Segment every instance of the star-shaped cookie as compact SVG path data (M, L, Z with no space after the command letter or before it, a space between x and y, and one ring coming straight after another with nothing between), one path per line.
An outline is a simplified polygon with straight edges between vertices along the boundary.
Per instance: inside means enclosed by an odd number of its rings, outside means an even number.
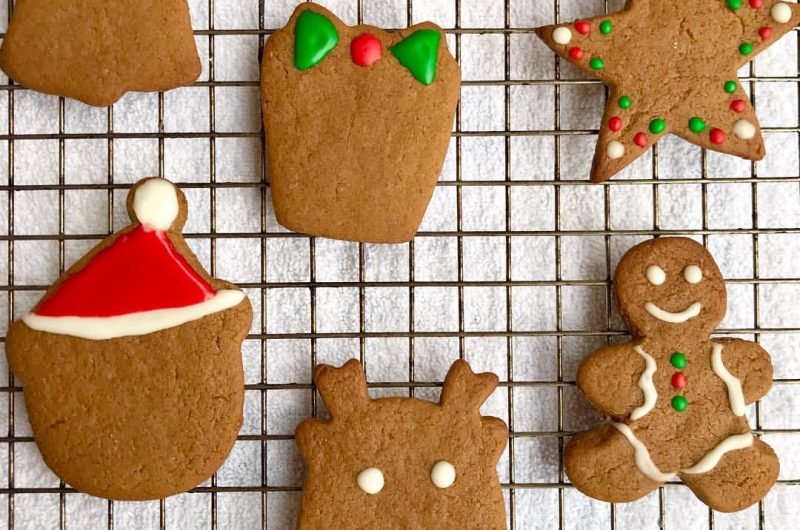
M628 0L624 11L575 22L536 28L538 36L558 54L611 87L611 91L602 122L591 175L593 182L604 182L633 162L667 133L672 133L701 147L759 161L766 153L757 117L737 77L737 70L800 23L800 5L776 0L698 0L678 2L662 0Z

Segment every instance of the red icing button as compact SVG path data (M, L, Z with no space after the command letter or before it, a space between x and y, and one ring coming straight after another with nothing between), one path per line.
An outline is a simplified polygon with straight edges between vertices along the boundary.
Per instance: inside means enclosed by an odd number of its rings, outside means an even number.
M730 107L731 110L738 113L744 112L746 108L746 103L744 100L740 99L736 99L731 102Z
M720 129L715 128L710 131L710 140L713 144L717 145L721 145L726 141L727 137L726 133Z
M609 126L610 130L614 132L618 132L622 127L623 123L622 120L618 117L612 117L609 121Z
M674 388L679 389L684 388L687 384L687 380L685 374L682 372L676 372L672 377L671 383Z
M636 145L640 147L646 147L648 142L647 137L645 133L640 132L635 135L633 140Z
M364 33L355 38L351 44L351 56L354 63L359 66L367 67L372 65L382 58L382 45L380 40L374 35L368 33Z
M757 9L763 7L763 0L749 0L749 3L752 8Z
M580 60L583 56L583 51L581 48L577 47L572 47L569 51L569 57L573 60Z
M575 23L575 27L579 34L586 35L590 33L591 27L590 23L586 21L580 21Z
M758 32L761 39L765 40L769 39L772 35L773 31L770 27L761 27Z

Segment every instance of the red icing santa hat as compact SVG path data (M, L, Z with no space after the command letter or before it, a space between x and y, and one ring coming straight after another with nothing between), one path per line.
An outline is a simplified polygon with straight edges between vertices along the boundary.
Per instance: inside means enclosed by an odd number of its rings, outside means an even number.
M181 214L176 187L168 181L157 178L147 180L134 188L132 206L137 224L122 233L107 247L95 254L82 269L65 277L53 292L22 320L29 326L37 330L97 340L150 333L177 326L235 306L245 297L239 290L216 291L187 261L175 248L167 234Z

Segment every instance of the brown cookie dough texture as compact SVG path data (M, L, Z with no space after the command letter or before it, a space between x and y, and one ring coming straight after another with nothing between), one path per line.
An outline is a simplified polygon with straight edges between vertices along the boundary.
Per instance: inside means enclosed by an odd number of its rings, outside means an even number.
M127 91L161 91L193 83L200 76L201 67L192 31L187 0L95 0L73 1L57 0L17 0L10 25L0 50L0 67L15 81L29 88L45 93L74 98L90 105L105 106L113 104Z
M425 23L392 33L367 25L349 27L327 10L315 4L303 2L296 10L286 26L274 33L266 43L263 57L261 96L267 140L270 182L277 219L284 226L297 232L339 239L383 243L405 242L411 239L419 227L441 171L447 151L460 90L460 69L448 50L443 31L432 23ZM330 19L338 34L338 44L319 64L302 71L295 67L295 25L301 14L308 10ZM419 30L433 30L441 33L435 79L430 85L421 84L388 49ZM381 43L381 59L370 66L358 66L350 56L353 39L365 33L375 36Z
M27 409L36 442L48 466L69 485L82 492L109 499L134 500L156 499L186 491L205 481L222 464L232 448L242 422L244 389L241 346L252 321L252 308L246 296L237 305L175 327L143 335L97 340L37 331L21 320L13 322L6 339L9 365L23 385ZM181 231L187 216L186 197L176 188L180 212L166 235L179 254L214 290L237 289L234 285L211 277L185 243ZM101 242L71 268L49 289L37 307L50 297L66 279L82 270L97 254L140 225L130 204L137 189L149 179L138 182L128 197L128 209L133 224Z
M591 176L593 182L607 181L642 155L664 135L671 133L701 147L753 160L761 160L766 154L760 127L749 97L738 80L737 70L800 23L800 6L779 0L756 2L725 0L696 0L688 2L674 2L659 0L629 0L624 11L569 23L541 27L535 31L545 43L562 57L611 87L595 153Z
M425 529L441 528L497 530L506 528L504 501L496 470L497 463L507 443L507 426L497 418L481 416L479 409L498 384L495 374L474 374L465 361L457 361L450 369L438 404L411 398L369 399L364 371L355 359L340 368L322 365L317 368L314 379L332 419L328 421L313 419L302 422L296 432L297 445L307 465L307 475L303 487L303 500L298 528L302 530L340 529L346 530Z
M572 483L586 495L609 502L633 502L673 478L680 478L702 501L718 511L730 512L744 509L762 499L778 478L779 461L770 447L752 435L746 416L746 407L766 395L771 386L773 370L769 355L757 343L731 338L713 338L709 336L725 315L727 302L724 281L713 258L702 245L688 238L661 238L642 243L627 252L616 270L614 287L619 308L635 339L599 350L582 362L577 375L578 387L594 407L610 417L611 422L576 436L565 450L565 469Z

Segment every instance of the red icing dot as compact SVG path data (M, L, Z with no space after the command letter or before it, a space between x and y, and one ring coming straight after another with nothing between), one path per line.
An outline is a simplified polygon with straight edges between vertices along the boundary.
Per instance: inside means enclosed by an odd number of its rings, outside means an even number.
M612 117L609 121L609 126L610 130L614 132L618 132L622 127L623 123L622 120L618 117Z
M575 23L575 27L579 34L586 35L590 33L591 27L590 23L586 21L580 21Z
M717 145L721 145L725 142L727 138L727 134L719 128L713 128L710 133L710 140L713 144Z
M769 39L772 35L773 31L770 27L761 27L758 32L761 39L765 40Z
M645 133L640 132L635 135L633 140L636 145L640 147L646 147L648 142L647 137Z
M746 108L746 103L744 100L740 99L736 99L731 102L730 107L731 110L738 113L744 112Z
M367 67L372 65L382 58L382 45L380 40L375 36L368 33L364 33L355 38L351 44L351 56L354 63L359 66Z
M569 56L571 59L576 61L581 59L583 57L583 53L584 53L582 49L578 47L574 47L569 50Z
M671 382L672 386L677 389L683 389L687 384L687 380L685 374L682 372L676 372L672 377Z
M757 9L763 7L763 0L749 0L749 3L752 8Z

